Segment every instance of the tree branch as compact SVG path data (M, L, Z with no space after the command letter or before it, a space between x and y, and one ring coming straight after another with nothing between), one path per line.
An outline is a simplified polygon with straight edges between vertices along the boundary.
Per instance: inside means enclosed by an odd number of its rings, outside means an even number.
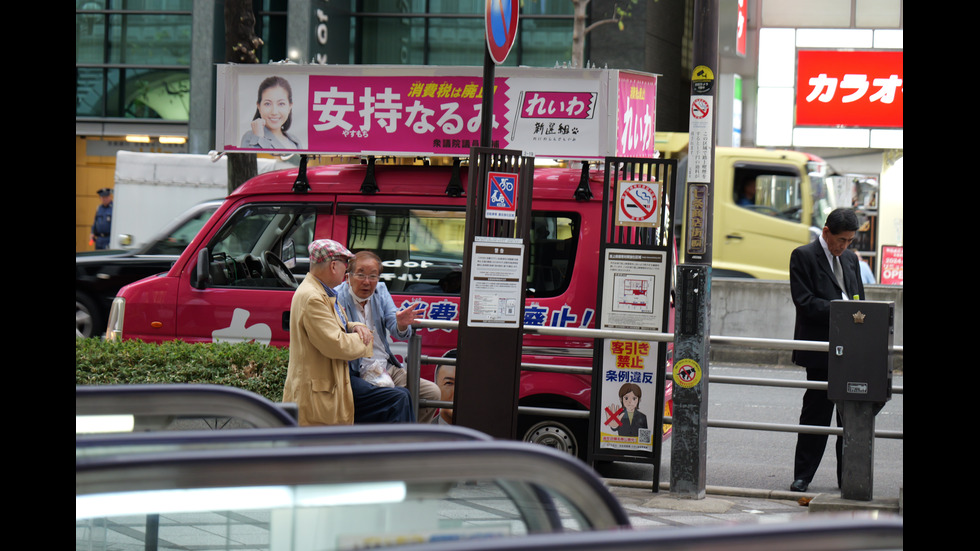
M618 23L622 21L622 15L617 17L610 18L603 20L594 22L585 28L584 34L587 34L597 27L604 24L613 23Z

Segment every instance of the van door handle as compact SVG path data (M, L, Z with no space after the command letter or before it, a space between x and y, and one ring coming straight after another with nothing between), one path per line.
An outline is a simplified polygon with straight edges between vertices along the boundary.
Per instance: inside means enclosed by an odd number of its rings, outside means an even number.
M740 240L744 238L740 235L736 234L728 234L727 236L726 234L726 239L738 239Z

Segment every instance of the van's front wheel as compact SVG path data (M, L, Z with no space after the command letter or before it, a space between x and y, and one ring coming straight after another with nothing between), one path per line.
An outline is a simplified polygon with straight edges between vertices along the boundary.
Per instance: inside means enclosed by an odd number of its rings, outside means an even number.
M585 422L577 420L570 420L564 423L551 419L541 420L541 417L520 422L521 428L519 432L522 436L523 441L545 445L570 454L584 460L586 451L587 427Z

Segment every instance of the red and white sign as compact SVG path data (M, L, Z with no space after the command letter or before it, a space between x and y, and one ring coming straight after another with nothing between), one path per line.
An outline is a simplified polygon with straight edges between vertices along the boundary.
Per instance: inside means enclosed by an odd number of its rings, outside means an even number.
M881 128L902 128L904 103L903 82L903 51L822 51L802 50L798 52L796 95L796 126L819 126Z
M691 114L694 119L705 119L708 115L710 111L709 103L704 98L695 98L692 102Z
M616 225L623 226L634 226L659 227L659 210L661 186L657 182L634 181L620 181L619 186L619 196Z
M738 0L736 28L736 52L739 56L744 57L746 56L747 31L746 27L747 21L747 4L746 0Z
M485 214L486 218L506 219L515 220L518 201L518 174L514 173L488 172Z
M903 285L903 246L882 246L881 252L880 273L880 280L881 284L894 285Z
M490 58L497 64L503 63L508 55L516 39L519 17L520 5L518 0L486 0L485 23L485 30Z

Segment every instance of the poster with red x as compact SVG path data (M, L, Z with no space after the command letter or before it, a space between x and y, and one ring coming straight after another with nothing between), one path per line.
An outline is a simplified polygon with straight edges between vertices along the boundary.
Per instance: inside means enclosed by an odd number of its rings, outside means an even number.
M600 428L600 448L651 451L655 431L653 425L655 416L651 410L655 405L656 389L655 379L657 358L657 344L653 342L622 339L608 339L604 341L603 358L602 412Z

